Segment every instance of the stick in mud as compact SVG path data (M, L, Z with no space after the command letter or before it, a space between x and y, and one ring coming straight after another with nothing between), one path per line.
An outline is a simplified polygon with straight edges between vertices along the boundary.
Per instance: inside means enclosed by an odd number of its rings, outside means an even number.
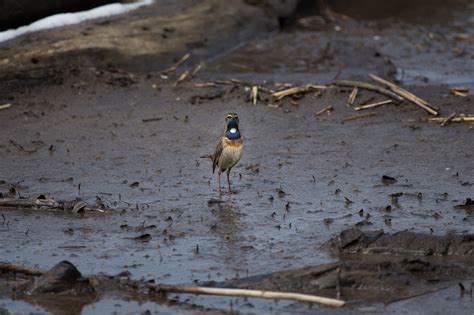
M429 113L438 117L439 111L426 101L418 97L412 93L398 86L393 83L383 79L373 74L369 74L369 77L375 81L376 81L387 86L395 93L425 110Z
M327 112L331 111L333 110L333 106L332 105L328 105L330 106L327 106L322 109L314 114L315 117L319 116L324 113Z
M37 268L28 267L10 263L4 263L0 262L0 271L6 273L21 273L26 275L39 276L40 276L46 273L46 270L41 269Z
M0 110L2 110L10 108L12 105L9 103L1 105L0 106Z
M175 87L179 84L185 81L191 80L203 67L203 65L204 64L200 63L191 70L192 71L187 70L181 74L177 81L173 84L173 87Z
M251 98L253 105L256 105L257 104L258 94L258 86L252 86L251 91Z
M354 110L358 111L368 109L373 108L387 104L393 103L393 101L391 100L385 100L383 101L382 101L365 105L359 106L354 108Z
M354 87L354 88L349 96L347 103L348 106L352 106L357 96L358 92L358 88L356 87Z
M175 87L180 83L188 79L189 76L190 78L190 73L187 69L186 71L182 73L178 79L173 85L173 87Z
M271 291L253 290L229 288L199 287L163 285L161 284L155 287L158 291L167 292L193 294L220 295L223 296L238 296L259 298L272 299L287 299L303 302L316 303L336 307L341 307L345 305L345 301L336 299L312 295L296 293Z
M466 115L460 114L450 119L450 122L458 122L456 123L465 122L474 122L474 115ZM441 117L429 118L428 121L433 122L438 122L442 123L445 119L449 118L449 116L447 117Z
M340 282L341 276L341 270L339 266L336 270L337 274L337 281L336 285L337 295L337 299L340 300L341 296L341 288L340 284L341 280Z
M191 53L186 53L183 57L178 60L175 64L168 68L160 72L160 74L166 74L170 72L174 71L182 64L188 60L191 55L189 54Z
M307 92L311 90L323 90L328 88L328 87L324 85L310 84L294 87L280 91L275 92L271 95L280 100L284 98L284 97L303 92Z
M351 116L344 119L343 120L344 122L351 121L355 120L362 119L374 116L377 114L375 113L366 113L368 114L363 114L359 115Z
M457 116L456 112L454 112L447 117L441 122L441 126L443 127L451 122L453 118Z
M339 86L352 87L356 87L360 89L363 89L373 91L384 95L398 102L402 102L403 98L400 96L394 93L389 90L379 86L364 82L359 81L343 80L337 80L332 82L332 85Z
M147 122L158 121L162 120L162 117L156 117L154 118L146 118L142 119L142 122L146 123Z

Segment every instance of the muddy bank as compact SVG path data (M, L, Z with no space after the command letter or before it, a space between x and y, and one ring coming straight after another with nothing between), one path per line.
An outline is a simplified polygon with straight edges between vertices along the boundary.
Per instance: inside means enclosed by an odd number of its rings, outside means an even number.
M452 229L471 232L472 216L463 208L455 208L472 195L470 152L459 153L459 148L468 147L474 134L468 124L455 124L442 128L425 120L429 115L412 104L406 103L374 109L375 116L346 121L356 112L345 104L352 89L334 88L297 94L282 99L277 106L271 107L261 98L254 107L249 94L250 84L196 87L208 79L202 74L173 88L180 71L163 80L157 72L146 75L112 69L81 69L58 86L42 85L27 89L24 94L14 92L13 107L2 112L2 124L6 129L0 136L0 163L5 194L14 186L21 196L34 198L42 194L55 199L72 200L79 197L89 204L95 204L98 195L104 203L128 210L100 217L86 213L77 217L62 213L1 209L0 232L7 236L1 239L3 257L9 261L48 268L63 259L69 259L84 274L131 272L131 279L152 279L157 283L204 283L212 280L219 283L232 279L333 262L333 258L318 246L349 226L369 227L394 232L410 228L416 231L441 235ZM213 149L224 117L230 108L239 113L247 143L245 154L232 177L236 194L218 196L210 165L198 158ZM445 94L447 89L437 87L423 88L409 87L411 91L431 102L442 99L444 111L465 111L471 106L468 99ZM186 312L188 303L220 310L229 310L229 299L182 295L174 297L180 304L170 311ZM84 313L93 313L97 307L109 312L117 302L132 311L143 308L118 296L102 298L84 306ZM266 312L275 307L272 302L231 300L236 308ZM399 274L412 263L387 265L387 273ZM361 91L355 105L378 96L369 91ZM291 313L294 303L278 303L280 311ZM462 307L464 300L448 301L438 299L450 307ZM159 311L169 307L153 303L145 308ZM313 115L330 104L334 110L319 116ZM7 299L7 308L24 309ZM371 270L375 266L360 264L357 268ZM279 142L273 142L263 135L273 135ZM303 312L309 312L306 306L297 306ZM443 266L434 267L442 276ZM16 126L21 123L25 127L19 131ZM452 271L453 279L462 279ZM419 291L407 291L403 294L414 294Z
M474 277L474 235L470 234L466 235L450 234L442 236L436 236L405 231L392 234L381 231L372 231L364 232L356 228L341 231L340 236L329 241L325 246L340 257L340 261L330 264L285 271L233 281L228 286L251 289L276 290L313 294L342 299L353 303L389 303L429 293L455 285L463 281L468 281L467 295L473 294L468 284ZM465 294L464 284L460 284L460 293ZM450 259L439 259L439 257L450 257Z
M386 234L382 230L376 231L364 232L356 228L343 231L338 238L334 238L327 245L332 252L341 253L383 254L423 256L449 256L470 257L474 256L474 239L472 235L463 235L449 234L445 236L431 235L421 235L417 233L406 231L393 234Z
M258 1L250 3L238 1L227 5L220 1L208 0L197 3L193 1L167 2L157 2L124 15L114 16L72 26L54 29L25 35L2 44L2 51L0 55L0 66L5 80L9 80L13 76L29 76L40 71L49 71L52 66L59 72L63 66L78 65L82 67L105 67L112 65L131 70L145 72L163 70L187 52L193 54L190 61L194 63L220 55L259 34L263 35L278 30L278 15L283 14L291 14L297 1L286 1L282 4L278 1Z
M380 231L364 232L357 229L349 229L342 232L339 237L328 242L330 249L340 254L339 261L333 263L296 269L232 280L223 283L207 282L202 286L301 293L340 299L348 302L347 307L353 308L375 303L390 303L431 293L453 286L459 287L461 296L472 296L472 288L468 284L474 277L473 255L474 251L474 235L463 235L453 234L438 236L409 232L402 232L391 234ZM153 280L132 281L128 272L113 276L98 275L83 277L76 267L67 261L63 261L47 271L3 263L0 267L0 292L4 295L40 305L56 313L71 312L70 306L74 304L73 313L79 314L84 306L97 301L107 296L118 296L140 301L150 301L160 304L171 304L172 300L160 289L161 285ZM365 248L369 247L378 249L370 251L357 251L358 255L341 255L354 250L347 250L349 243L354 249L355 243ZM449 244L450 250L432 253L433 244ZM409 248L400 252L403 240L412 240ZM202 311L207 309L201 306L181 304L187 308ZM433 255L452 257L448 260L438 259ZM61 301L56 300L53 304L54 296L61 296ZM383 246L375 245L382 242Z
M165 294L156 290L153 281L148 282L131 280L130 274L126 272L113 276L98 275L85 277L74 265L67 261L62 261L50 269L46 270L18 266L4 263L0 263L0 292L3 297L8 296L15 300L21 300L34 305L38 305L42 310L56 314L82 314L85 307L102 299L106 296L144 303L158 303L176 310L180 308L194 313L215 312L215 310L197 305L180 303L172 298L166 298ZM9 314L7 310L4 311Z

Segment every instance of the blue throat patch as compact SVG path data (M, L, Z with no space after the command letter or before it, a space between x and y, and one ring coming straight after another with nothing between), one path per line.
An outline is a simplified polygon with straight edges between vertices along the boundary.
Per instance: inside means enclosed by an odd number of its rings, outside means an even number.
M241 138L241 136L240 132L238 128L238 123L234 120L232 120L228 122L227 126L226 137L230 140L237 140Z

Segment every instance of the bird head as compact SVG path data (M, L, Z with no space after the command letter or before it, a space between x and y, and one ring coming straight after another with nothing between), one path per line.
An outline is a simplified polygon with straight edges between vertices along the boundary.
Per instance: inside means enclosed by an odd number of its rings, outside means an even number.
M227 138L231 140L235 140L240 139L241 135L240 136L239 123L239 118L237 114L235 113L230 113L226 115L225 120L226 131L225 132Z

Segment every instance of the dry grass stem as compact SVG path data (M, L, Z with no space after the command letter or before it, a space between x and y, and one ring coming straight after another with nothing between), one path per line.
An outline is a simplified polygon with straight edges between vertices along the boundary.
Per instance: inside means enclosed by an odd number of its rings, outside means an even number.
M383 101L377 102L365 105L359 106L354 108L354 110L358 111L362 110L369 109L377 107L388 104L393 103L393 100L385 100Z
M379 77L373 74L370 74L369 77L375 81L382 84L387 86L395 93L422 108L434 116L438 116L439 111L431 105L426 101L418 97L412 93L398 86L393 83Z
M204 287L178 286L166 285L156 285L157 291L167 292L193 294L219 295L224 296L236 296L271 299L283 299L294 300L302 302L316 303L336 307L340 307L344 305L345 301L336 299L307 294L284 292L271 291L253 290L244 289L226 288Z

